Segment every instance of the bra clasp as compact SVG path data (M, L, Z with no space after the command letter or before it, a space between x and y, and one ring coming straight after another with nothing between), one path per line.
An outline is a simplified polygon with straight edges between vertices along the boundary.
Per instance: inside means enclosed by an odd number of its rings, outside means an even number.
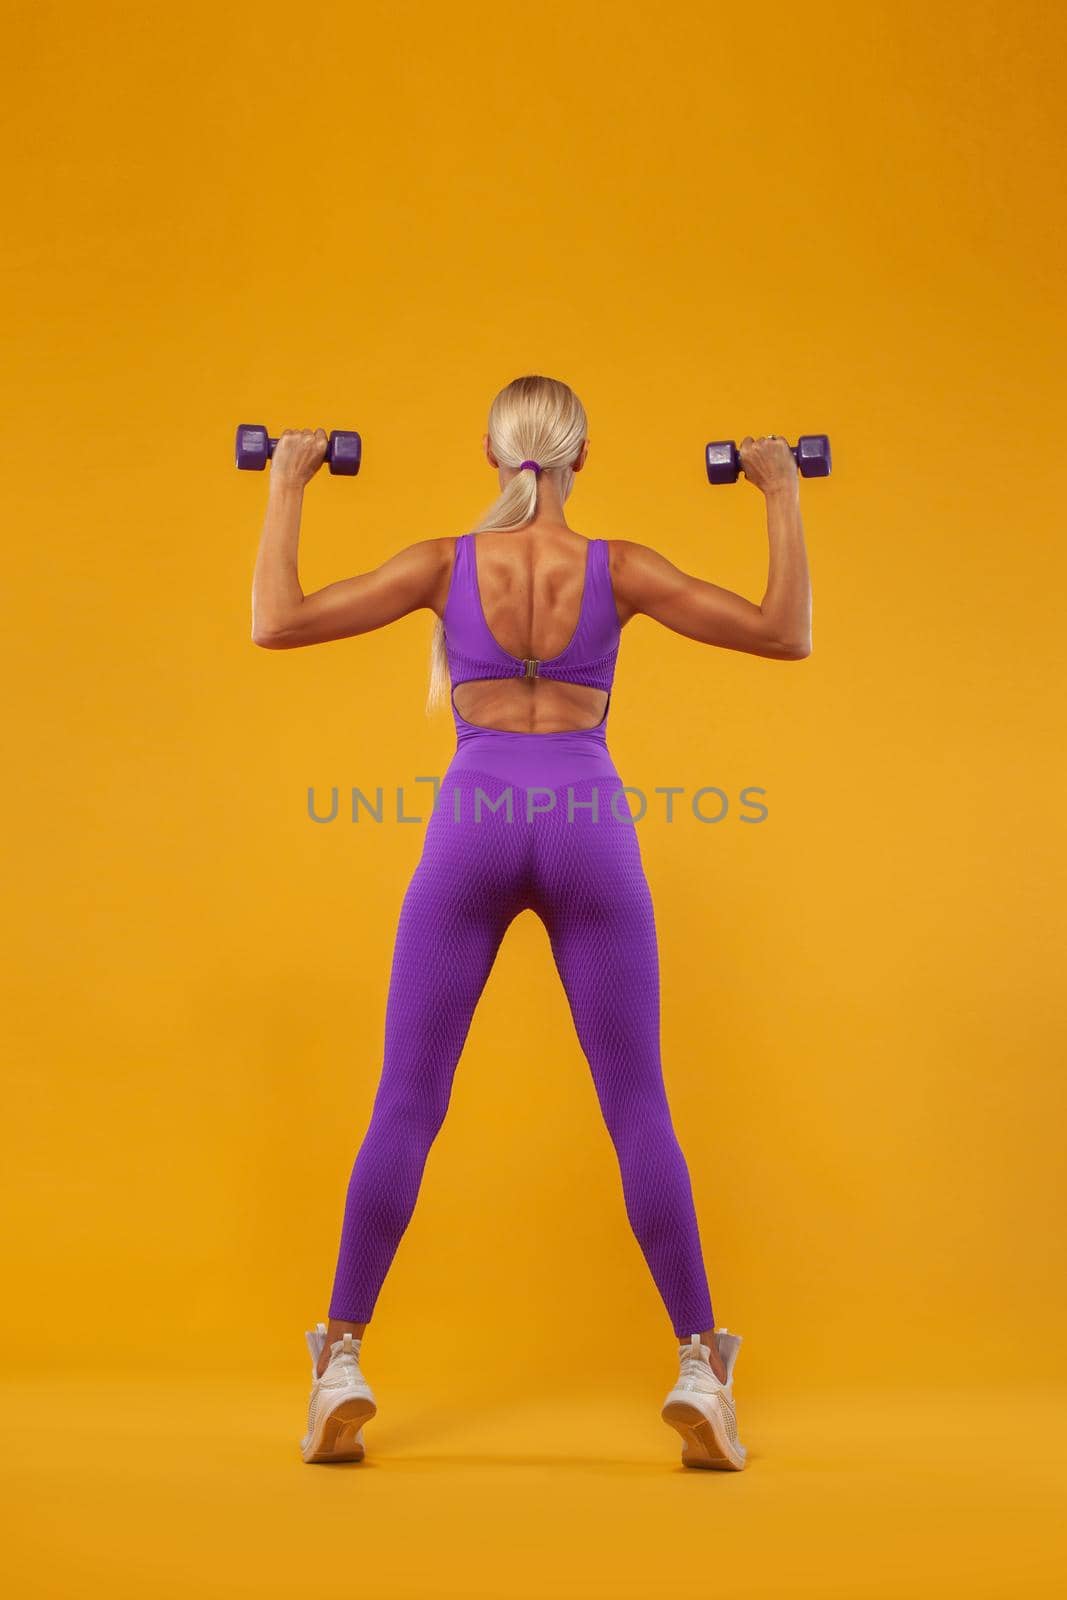
M538 676L538 670L540 663L539 659L535 658L523 658L523 675L526 680L531 680Z

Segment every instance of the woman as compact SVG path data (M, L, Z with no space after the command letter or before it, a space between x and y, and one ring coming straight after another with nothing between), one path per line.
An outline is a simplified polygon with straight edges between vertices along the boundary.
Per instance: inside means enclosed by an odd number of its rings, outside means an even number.
M679 1374L661 1413L681 1433L686 1465L741 1469L746 1452L738 1440L731 1379L741 1338L715 1326L686 1162L673 1129L659 1054L659 973L654 915L633 821L606 742L606 721L621 627L639 612L696 641L782 660L802 659L810 651L810 593L795 461L783 438L745 439L740 450L744 474L767 498L770 559L766 592L760 605L680 570L647 546L624 540L585 539L567 525L563 507L588 454L587 417L573 390L557 380L530 375L511 382L493 401L483 445L502 492L472 533L419 541L370 571L304 596L298 579L297 551L303 489L322 464L328 440L323 430L286 430L274 451L268 509L254 578L253 639L266 648L292 648L364 633L425 607L434 612L429 706L449 697L458 737L400 914L386 1014L384 1061L370 1122L351 1173L328 1321L306 1335L312 1358L312 1391L302 1452L305 1462L363 1458L363 1424L377 1409L358 1362L364 1329L415 1203L428 1151L445 1117L454 1074L474 1011L509 922L526 907L542 917L619 1162L627 1214L681 1345Z

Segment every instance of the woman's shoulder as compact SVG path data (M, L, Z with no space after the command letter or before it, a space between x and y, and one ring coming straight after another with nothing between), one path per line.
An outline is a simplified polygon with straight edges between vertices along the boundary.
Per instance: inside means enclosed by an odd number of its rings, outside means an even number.
M450 573L464 536L460 533L427 538L410 547L413 552L417 551L423 563L438 575Z
M603 541L607 548L608 569L620 622L624 625L636 612L643 610L643 598L649 590L670 568L670 563L654 548L641 542L620 538L610 538Z
M606 547L613 581L624 582L638 579L659 567L665 559L651 546L632 540L620 538L607 538L602 541Z

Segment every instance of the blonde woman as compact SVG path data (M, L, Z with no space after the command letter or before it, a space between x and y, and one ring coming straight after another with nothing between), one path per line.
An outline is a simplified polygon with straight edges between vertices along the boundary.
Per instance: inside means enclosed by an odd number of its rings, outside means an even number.
M687 1165L672 1124L661 1066L658 951L653 907L629 806L606 741L606 725L621 629L638 612L698 642L791 662L810 651L810 590L794 457L781 437L745 438L740 449L744 474L767 498L770 559L766 592L759 604L682 571L652 548L625 540L587 539L568 526L563 509L589 449L586 414L575 392L558 380L526 375L507 385L491 402L484 448L501 493L472 532L415 542L372 570L304 596L298 579L297 552L303 490L325 459L325 432L287 429L274 451L268 508L253 587L253 639L265 648L294 648L369 632L423 607L435 613L428 708L449 702L458 737L399 916L386 1013L384 1059L372 1114L349 1181L328 1321L306 1335L312 1358L312 1390L302 1455L309 1462L363 1458L363 1425L377 1409L359 1362L364 1331L415 1204L427 1155L446 1114L454 1075L480 995L511 919L529 907L543 920L619 1164L626 1211L679 1342L679 1372L661 1413L681 1434L686 1465L740 1470L746 1459L737 1431L732 1375L741 1337L715 1325Z

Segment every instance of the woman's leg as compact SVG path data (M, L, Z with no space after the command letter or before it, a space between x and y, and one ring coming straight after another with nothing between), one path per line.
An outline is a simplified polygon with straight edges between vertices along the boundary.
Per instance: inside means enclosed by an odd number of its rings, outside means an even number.
M501 823L474 823L465 812L457 823L447 803L450 790L442 785L441 801L428 824L423 854L404 897L396 936L386 1014L384 1060L370 1122L358 1152L348 1186L336 1272L329 1307L331 1322L354 1331L370 1320L377 1296L414 1208L427 1156L446 1114L454 1076L474 1012L508 924L520 908L514 889L515 844Z
M719 1357L711 1332L714 1320L687 1164L673 1127L661 1067L658 950L653 905L632 823L615 821L609 805L611 785L601 778L597 821L578 809L575 820L543 830L538 853L540 912L549 932L554 958L567 994L578 1037L588 1061L604 1118L618 1157L627 1215L678 1337L686 1339L698 1331ZM589 798L590 779L574 785L576 801Z

